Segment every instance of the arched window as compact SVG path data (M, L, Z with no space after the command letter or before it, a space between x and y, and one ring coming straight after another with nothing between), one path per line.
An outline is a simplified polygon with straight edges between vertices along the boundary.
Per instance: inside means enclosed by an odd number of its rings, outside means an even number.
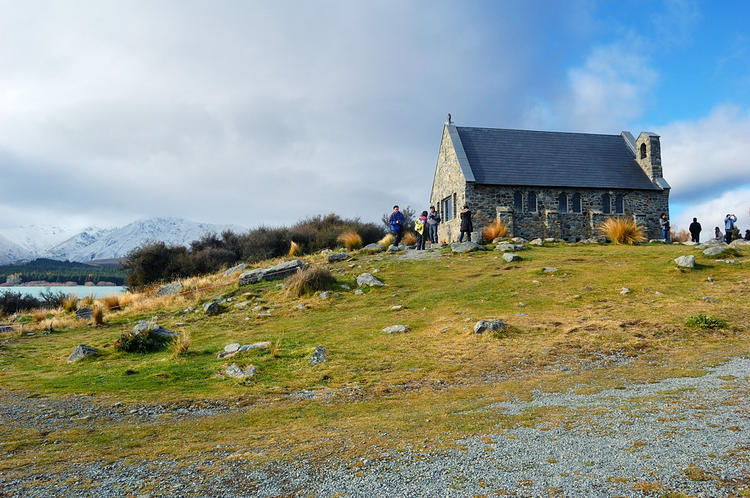
M515 191L514 194L514 208L517 212L521 212L523 209L523 197L521 192L519 191Z
M615 198L615 212L618 214L623 214L624 212L624 199L622 194L618 194Z
M640 157L641 159L645 159L647 156L647 151L646 144L644 143L642 143L640 147Z
M572 211L575 213L581 213L582 211L581 199L581 195L578 193L574 193L572 199Z
M610 194L606 193L602 195L602 213L606 214L610 214L611 212L611 198Z
M527 208L528 212L536 212L537 210L537 199L536 194L537 193L529 191L527 197Z
M563 192L559 194L558 201L558 209L560 213L566 213L568 212L568 208L567 193Z

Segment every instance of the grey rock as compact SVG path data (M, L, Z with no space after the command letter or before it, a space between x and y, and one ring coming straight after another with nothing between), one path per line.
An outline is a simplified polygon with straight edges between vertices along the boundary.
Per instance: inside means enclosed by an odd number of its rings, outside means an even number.
M713 246L715 247L710 247L704 250L703 254L707 256L716 256L721 254L726 251L726 247L718 246Z
M536 238L528 243L532 245L543 246L544 242L541 238Z
M304 268L306 266L299 260L293 260L291 261L282 263L264 268L255 269L239 274L239 285L247 285L270 280L283 279Z
M342 253L333 253L329 254L327 259L329 263L331 263L343 261L349 258L350 256L348 253L344 252Z
M143 333L147 333L162 339L169 339L179 336L178 332L167 329L159 325L152 321L139 321L131 331L132 336L136 336Z
M304 310L306 309L306 305L302 303L295 305L295 309L300 310Z
M717 303L718 301L718 299L712 297L706 296L705 296L701 299L707 302L713 303Z
M360 289L355 289L353 293L355 294L353 295L362 295L365 293Z
M480 334L489 331L505 330L507 326L503 320L499 319L492 319L490 320L480 320L476 322L473 328L475 333Z
M692 255L684 255L674 259L674 262L680 267L691 268L695 268L695 257Z
M256 372L256 368L254 365L250 365L243 369L234 363L225 368L225 374L230 377L241 380L254 376Z
M89 356L95 355L99 352L97 349L86 345L80 344L72 352L67 359L67 363L72 363L80 360Z
M404 307L401 305L393 305L395 306L391 306L390 309L392 311L397 311L402 309Z
M500 242L494 249L498 251L508 252L524 250L527 248L524 244L514 244L506 242Z
M269 317L271 316L271 312L269 311L263 311L259 313L258 314L257 316L262 318L263 317Z
M554 243L557 242L557 239L553 238L546 238L545 237L544 242Z
M203 304L203 312L207 315L215 315L220 313L221 311L221 307L218 302L213 301L211 301Z
M183 284L179 282L175 282L167 285L162 285L157 292L157 297L161 297L179 294L183 289Z
M463 242L459 243L455 243L451 244L451 249L453 253L464 253L476 251L483 250L482 246L474 242Z
M693 241L686 241L681 243L684 245L691 246L693 246L699 244Z
M527 243L528 241L522 237L514 237L510 239L510 240L515 243Z
M383 286L384 284L373 275L370 273L361 273L357 278L357 283L359 287L368 286Z
M344 290L351 290L351 287L349 285L345 284L340 284L339 287Z
M410 330L408 326L406 325L394 325L386 327L381 331L388 334L400 333L404 333L409 331Z
M621 291L619 293L623 295L628 294L631 292L629 288L625 287L622 287Z
M729 244L729 247L737 248L743 246L750 246L750 240L738 239L733 241Z
M329 254L333 252L333 250L329 248L325 248L320 251L321 254L326 255L324 254Z
M405 249L405 246L401 245L397 246L395 245L391 245L388 247L388 251L393 252L397 252Z
M247 345L243 345L239 347L237 352L242 352L257 349L265 349L271 347L272 343L269 341L263 341Z
M327 360L326 348L322 346L316 346L314 353L309 357L312 366L314 366L324 362Z
M91 308L81 308L77 310L76 309L75 315L77 319L82 320L88 320L92 318L93 314L93 312Z
M544 267L543 270L544 273L553 273L558 271L559 270L555 267Z
M12 327L7 325L0 325L0 332L12 332Z
M332 294L331 293L330 291L323 291L318 294L318 297L322 299L326 299L330 298Z
M224 271L222 275L225 277L233 275L233 274L241 272L247 269L248 265L244 263L243 263L236 265Z
M379 244L375 243L372 243L367 245L362 248L362 251L370 253L376 253L381 252L385 250L385 248Z
M236 304L235 302L234 307L240 308L244 308L248 306L249 306L250 302L248 301L242 301L237 303Z
M268 307L264 305L257 305L252 308L251 307L251 311L255 312L259 312L268 309Z
M521 257L518 254L514 253L504 253L501 257L507 262L521 261Z
M225 352L230 353L234 353L238 351L240 349L241 345L238 343L230 343L232 344L225 345L224 350Z

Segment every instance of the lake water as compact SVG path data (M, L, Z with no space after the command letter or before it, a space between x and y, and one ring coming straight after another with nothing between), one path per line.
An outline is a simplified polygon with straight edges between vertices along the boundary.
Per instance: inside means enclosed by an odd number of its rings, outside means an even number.
M10 286L6 287L0 287L0 294L9 291L15 293L19 293L39 298L42 292L51 291L55 293L62 292L66 294L74 294L80 298L90 296L97 298L116 295L122 295L125 291L127 287L119 286L22 286Z

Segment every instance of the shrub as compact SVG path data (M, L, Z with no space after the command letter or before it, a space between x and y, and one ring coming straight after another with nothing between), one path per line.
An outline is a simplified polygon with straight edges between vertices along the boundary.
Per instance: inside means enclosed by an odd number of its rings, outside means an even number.
M708 329L725 328L727 325L726 321L718 318L714 318L703 314L699 314L690 317L687 319L686 324L687 325L694 328L704 329Z
M347 250L353 250L361 248L363 245L363 241L361 236L356 232L352 231L348 231L341 234L337 237L337 242L341 243Z
M400 208L400 212L404 215L404 227L412 227L414 223L418 216L416 210L410 206L403 207L405 208ZM390 217L393 212L389 212L382 215L381 220L386 229L386 231L390 231Z
M33 314L34 320L38 323L45 319L46 317L46 313L42 311L35 311Z
M507 227L501 220L495 220L483 229L483 238L485 242L490 242L497 238L506 236L508 232Z
M683 229L678 232L670 231L670 240L673 242L685 242L689 240L690 240L690 236L689 232Z
M336 281L328 269L323 267L311 266L303 270L299 271L287 279L286 286L286 295L292 297L296 298L306 294L311 294L315 292L327 289L333 286Z
M186 331L181 331L179 335L171 343L171 356L174 358L183 355L187 354L188 351L191 344L191 337L189 331L185 330Z
M392 245L395 240L395 238L392 234L388 233L384 237L377 241L378 244L385 247L390 247L388 246Z
M187 253L187 249L183 247L167 246L163 241L135 248L126 256L124 266L129 272L126 281L128 286L134 288L141 288L152 283L164 280L173 280L180 277L179 265L178 261Z
M415 245L417 242L417 238L416 234L410 231L407 231L404 235L402 239L402 243L408 246Z
M0 314L11 314L40 307L40 301L34 297L29 295L23 295L20 293L16 293L9 291L0 292Z
M600 225L599 230L614 243L618 244L623 243L632 244L644 242L646 241L643 227L639 225L631 218L608 218Z
M103 320L103 309L101 306L97 305L92 310L92 315L93 323L98 326L99 325L103 325L104 321Z
M115 350L125 352L146 353L163 349L171 339L153 333L152 328L147 328L135 334L131 331L124 333L115 341L114 346Z
M293 241L292 241L288 252L288 256L293 257L302 254L302 249L300 245Z
M40 292L40 307L47 309L53 309L57 308L62 307L63 301L67 296L64 292L60 291L55 292L50 289Z

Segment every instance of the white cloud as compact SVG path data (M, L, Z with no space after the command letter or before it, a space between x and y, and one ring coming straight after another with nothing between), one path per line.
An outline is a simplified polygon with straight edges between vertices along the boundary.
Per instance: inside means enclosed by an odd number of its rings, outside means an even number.
M737 225L743 234L745 230L750 229L750 185L746 185L740 188L725 191L714 198L703 202L689 205L680 204L677 211L672 214L672 225L678 229L687 229L695 216L702 225L701 240L706 240L713 237L714 229L717 225L724 232L723 220L728 213L734 214L738 217Z

